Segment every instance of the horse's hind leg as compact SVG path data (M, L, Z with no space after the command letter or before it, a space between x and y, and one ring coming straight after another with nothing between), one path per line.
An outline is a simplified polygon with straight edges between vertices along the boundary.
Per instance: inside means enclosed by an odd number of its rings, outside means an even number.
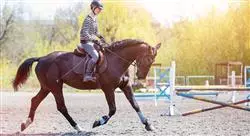
M25 129L33 122L34 118L35 112L38 106L44 98L48 95L49 91L50 90L48 90L41 88L37 95L31 99L31 105L29 114L28 118L25 123L22 123L21 126L21 131L23 131Z
M68 120L72 127L78 131L79 132L83 131L81 130L83 129L79 126L77 124L72 118L69 114L67 110L67 108L65 104L63 93L62 89L62 85L59 87L60 86L56 87L55 88L52 92L53 96L54 95L56 102L58 111L63 114L64 117Z

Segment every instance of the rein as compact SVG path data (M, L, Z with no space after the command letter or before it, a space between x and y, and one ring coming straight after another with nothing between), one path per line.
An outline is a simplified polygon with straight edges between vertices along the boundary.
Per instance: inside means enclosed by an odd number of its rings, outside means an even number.
M142 62L138 62L138 63L135 61L132 62L122 57L116 53L107 48L105 48L105 49L111 53L119 58L124 61L135 67L137 67L137 63L139 66L141 63ZM108 43L104 42L104 44L108 45L109 47L110 45ZM104 48L103 46L99 45L101 48ZM140 55L139 57L141 57Z
M116 53L107 48L105 48L106 50L119 58L124 61L135 67L136 67L136 61L134 61L132 62L120 56ZM103 43L106 44L109 46L111 46L107 43ZM98 45L102 47L100 48L104 48L100 45Z

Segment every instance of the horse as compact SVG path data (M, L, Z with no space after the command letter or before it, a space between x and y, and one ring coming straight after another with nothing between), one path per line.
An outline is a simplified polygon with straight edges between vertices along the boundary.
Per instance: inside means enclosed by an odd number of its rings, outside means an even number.
M71 69L75 69L74 58L78 58L78 60L84 60L83 57L76 56L76 54L72 52L67 52L57 51L41 57L35 57L26 59L19 67L12 85L15 91L18 91L21 85L25 83L29 76L34 62L38 62L35 68L36 75L41 87L39 92L31 100L31 105L28 117L26 122L21 123L21 131L24 131L34 120L35 112L39 105L50 92L52 93L56 101L57 109L68 121L77 132L81 132L82 128L77 124L69 114L64 100L63 89L63 85L64 83L72 87L83 90L100 88L104 93L109 109L109 113L94 121L93 128L106 124L115 113L116 112L115 95L115 89L120 88L133 108L137 113L142 123L147 131L155 130L153 126L143 114L135 99L131 85L128 79L128 69L130 65L137 66L137 70L136 75L138 79L145 79L150 68L155 59L157 52L161 45L160 43L153 47L141 40L133 39L126 39L112 43L109 47L105 47L102 55L106 63L106 64L102 71L97 71L97 79L96 83L88 83L82 82L82 78L83 74L76 73ZM99 65L98 67L103 67Z

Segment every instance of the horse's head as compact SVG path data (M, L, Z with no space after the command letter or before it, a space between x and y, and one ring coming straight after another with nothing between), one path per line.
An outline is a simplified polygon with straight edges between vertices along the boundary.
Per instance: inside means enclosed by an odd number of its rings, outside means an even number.
M147 46L147 51L145 52L141 55L136 58L137 71L136 75L138 78L139 79L145 79L153 62L155 61L155 58L157 54L157 52L161 45L161 43L160 43L155 46L156 47Z

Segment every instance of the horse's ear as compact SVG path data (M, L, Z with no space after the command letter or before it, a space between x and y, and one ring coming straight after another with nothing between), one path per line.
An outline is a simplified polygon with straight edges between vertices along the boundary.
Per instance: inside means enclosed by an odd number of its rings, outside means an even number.
M156 51L157 50L161 47L161 43L158 43L155 47Z

